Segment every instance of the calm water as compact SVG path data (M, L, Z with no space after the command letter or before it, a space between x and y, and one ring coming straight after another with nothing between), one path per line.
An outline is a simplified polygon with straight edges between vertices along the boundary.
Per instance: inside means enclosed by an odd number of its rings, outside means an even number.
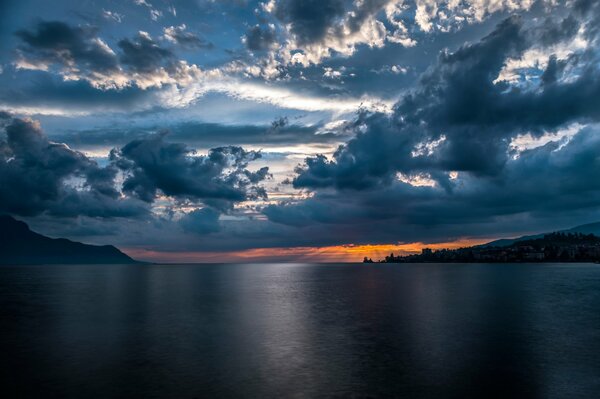
M552 265L435 265L310 265L257 264L249 265L63 266L0 267L0 350L2 354L2 391L18 397L336 397L476 398L594 398L600 393L600 265L586 264Z

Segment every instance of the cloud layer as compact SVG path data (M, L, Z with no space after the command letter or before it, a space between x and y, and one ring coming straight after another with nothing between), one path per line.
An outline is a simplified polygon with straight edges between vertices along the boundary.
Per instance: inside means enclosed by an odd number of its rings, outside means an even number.
M108 164L102 167L82 153L70 148L65 144L52 142L44 135L38 122L30 119L14 118L3 112L1 116L3 133L7 138L0 141L0 211L26 216L45 213L56 216L75 217L79 216L98 217L149 217L154 203L159 200L165 201L184 202L190 207L211 207L220 212L228 212L237 203L251 199L267 199L266 190L259 184L270 176L268 166L252 171L247 168L250 163L260 158L260 152L247 151L240 147L222 147L211 149L207 155L198 155L184 144L165 142L165 134L157 134L134 140L120 148L111 150Z
M574 212L596 208L599 192L594 178L600 171L598 157L598 130L596 125L581 129L566 142L550 141L525 151L517 151L510 145L516 137L526 133L533 139L549 135L565 127L599 122L600 79L596 47L590 47L561 61L566 68L558 68L556 56L548 55L550 61L535 85L526 89L496 80L507 60L521 57L532 48L546 48L561 42L568 42L582 29L591 43L597 40L592 27L597 9L583 7L578 9L561 19L550 18L538 25L526 26L519 17L511 17L501 22L494 31L476 43L464 45L454 52L442 52L437 63L422 75L416 88L405 94L395 106L393 115L361 112L355 120L343 128L354 130L355 137L339 148L331 159L321 155L308 158L298 169L292 185L315 192L313 198L284 205L271 205L264 212L274 222L299 226L317 223L354 225L357 232L365 231L361 224L380 220L399 225L434 226L488 222L518 215L551 213L560 210ZM577 74L568 74L567 69L577 70ZM569 29L561 29L566 25L574 25Z
M0 211L24 216L51 232L119 240L131 248L166 251L232 251L265 248L413 242L447 242L455 239L549 230L600 218L599 158L600 100L599 3L591 0L459 0L278 0L211 2L100 2L97 9L85 10L78 4L57 1L52 12L40 1L38 14L22 8L0 33L8 39L0 42L0 108L11 113L2 113L0 139ZM42 11L49 19L35 18Z

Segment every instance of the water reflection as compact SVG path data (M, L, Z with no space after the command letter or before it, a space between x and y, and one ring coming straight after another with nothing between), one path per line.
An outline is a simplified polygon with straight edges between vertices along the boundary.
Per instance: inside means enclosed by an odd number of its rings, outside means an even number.
M2 374L3 384L14 396L86 396L271 397L290 396L313 397L349 396L362 397L544 397L592 397L600 388L600 369L596 358L600 351L600 320L597 310L600 303L600 268L593 265L365 265L301 265L95 266L21 267L0 269L0 316L3 328L0 334L0 347L9 366Z

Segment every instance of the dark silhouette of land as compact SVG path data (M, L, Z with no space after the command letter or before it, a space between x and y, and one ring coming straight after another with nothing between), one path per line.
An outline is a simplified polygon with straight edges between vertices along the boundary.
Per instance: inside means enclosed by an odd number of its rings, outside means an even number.
M0 263L5 265L12 264L16 265L27 264L130 264L139 263L112 245L96 246L81 243L62 238L55 239L44 236L30 230L27 224L7 215L0 215Z
M402 256L396 256L392 254L379 262L386 263L452 262L565 262L600 262L600 237L593 234L586 234L578 232L557 232L538 236L533 236L512 240L499 240L483 245L454 249L443 249L434 251L428 248L424 248L421 254ZM371 263L372 259L366 258L362 262Z
M527 235L515 238L505 239L501 239L490 242L486 244L480 245L486 247L504 247L509 246L517 242L542 238L549 233L540 233L542 234ZM600 222L596 222L577 226L566 230L557 231L560 233L573 233L592 234L596 236L600 237Z

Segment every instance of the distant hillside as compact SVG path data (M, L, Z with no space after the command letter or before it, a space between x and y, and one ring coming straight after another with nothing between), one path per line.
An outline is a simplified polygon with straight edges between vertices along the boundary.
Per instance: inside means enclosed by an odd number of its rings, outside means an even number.
M503 239L496 240L485 244L480 245L479 247L507 247L512 245L517 242L539 239L550 233L542 233L539 234L523 236L515 238ZM564 233L572 233L593 234L600 237L600 222L595 222L574 227L569 229L557 231Z
M115 247L110 245L100 246L90 245L71 241L67 239L53 239L31 231L26 223L5 215L0 215L0 264L125 264L139 263L123 253Z
M523 241L541 238L545 235L543 234L537 234L533 235L522 236L515 238L500 239L484 244L480 245L476 247L507 247L512 245L518 242Z
M564 231L565 232L569 232L573 233L575 232L585 234L593 234L600 237L600 222L594 222L596 223L591 223L583 225L578 226Z
M600 259L600 237L593 234L585 234L577 232L559 232L545 235L540 238L534 238L515 242L507 246L481 246L435 250L424 248L421 254L415 254L403 256L396 256L392 254L379 262L390 263L422 263L431 262L446 263L461 262L512 263L535 262L593 262L598 263ZM363 263L372 263L371 259L365 258Z

